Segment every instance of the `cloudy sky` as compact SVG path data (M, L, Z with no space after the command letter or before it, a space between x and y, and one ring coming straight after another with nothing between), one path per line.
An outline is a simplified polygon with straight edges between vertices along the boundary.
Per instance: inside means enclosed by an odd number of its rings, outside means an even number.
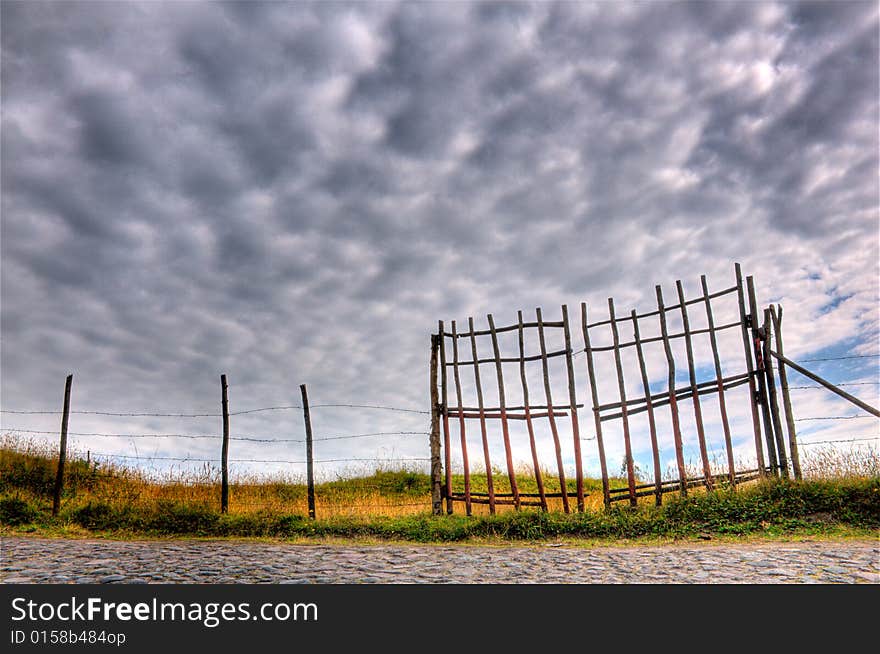
M604 317L610 295L621 313L655 308L655 283L671 303L679 278L689 296L699 294L701 273L715 290L732 286L734 261L755 277L759 303L778 302L785 308L786 353L796 358L864 357L811 365L876 403L878 334L878 8L876 2L366 3L2 2L2 387L3 429L58 430L58 416L7 413L60 409L65 375L74 372L73 409L125 413L217 413L221 372L229 375L231 411L299 404L299 384L307 382L312 404L366 404L428 410L429 337L440 319L511 324L520 308L530 320L537 306L556 321L565 302L578 320L580 301ZM325 407L314 410L316 437L388 431L426 431L428 416L417 413ZM217 458L216 439L73 437L78 449L140 456ZM73 414L71 432L218 434L218 420ZM315 448L319 459L427 457L427 439L417 433L330 441ZM280 410L233 416L233 436L302 439L301 412ZM235 441L230 457L301 461L302 444ZM851 415L858 410L807 388L794 398L797 415ZM876 434L874 421L803 423L805 432L837 438ZM734 400L735 441L745 457L751 438L746 405ZM648 355L652 388L666 388L663 353ZM740 372L743 343L734 339L724 356L729 371ZM616 401L616 379L601 375L601 400ZM577 360L579 396L588 400L583 358ZM587 470L596 469L594 442L584 441ZM581 410L583 436L593 436L591 411ZM516 366L505 372L515 400L519 391ZM296 464L258 466L258 470L300 472ZM698 371L712 375L711 356L701 352ZM342 462L321 467L324 475L362 463ZM639 391L638 369L628 368L627 386ZM517 459L528 460L526 440L517 437ZM540 382L530 392L543 404Z

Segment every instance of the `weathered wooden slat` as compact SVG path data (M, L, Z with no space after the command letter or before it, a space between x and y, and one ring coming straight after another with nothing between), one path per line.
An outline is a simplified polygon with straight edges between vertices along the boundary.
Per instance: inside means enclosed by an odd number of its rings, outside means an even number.
M446 371L445 340L445 336L441 336L440 341L440 364L442 412L444 439L445 471L445 492L446 498L447 514L452 514L453 510L451 476L451 452L449 422L447 376ZM444 325L442 319L438 324L438 334L444 335Z
M712 299L735 292L738 288L735 286L714 293L709 297ZM652 317L661 314L661 309L653 311L637 314L637 319ZM608 319L587 324L588 329L609 324L612 320ZM687 300L686 304L690 305L705 301L703 297L700 297ZM669 312L680 308L680 304L665 306L662 311ZM619 322L632 319L628 316L616 319Z
M584 501L584 484L578 415L577 410L578 406L576 392L574 369L571 353L572 349L567 305L562 305L563 326L565 343L565 348L568 353L566 362L573 441L576 471L576 488L578 512L583 512L585 508Z
M509 430L505 406L505 399L502 367L497 335L492 314L487 315L495 360L496 374L497 378L500 410L500 416L502 427L502 433L505 449L508 474L511 487L514 497L514 503L518 511L520 504L510 442Z
M493 479L493 475L487 434L486 421L480 372L478 364L474 364L474 374L478 405L477 409L480 422L481 434L487 480L487 486L489 501L490 514L495 514L495 509ZM476 340L474 333L474 325L473 318L469 317L468 321L472 355L472 361L478 361ZM461 412L460 407L457 411Z
M655 288L656 293L661 331L667 361L668 373L669 402L673 429L673 434L677 465L679 472L679 479L685 480L686 474L677 402L675 391L675 364L668 336L668 331L665 314L665 310L661 288L658 284ZM680 489L682 497L687 494L687 483L682 483Z
M686 354L690 384L692 389L691 395L693 404L697 431L699 448L704 474L707 480L711 479L711 468L707 448L701 406L698 393L692 342L690 332L688 311L684 298L683 287L681 281L677 279L676 284L677 292L679 297L685 338ZM707 485L711 489L711 480Z
M735 270L738 302L741 321L741 329L746 367L749 374L749 391L752 422L755 444L757 465L762 475L766 468L761 438L761 431L757 398L758 398L755 380L755 369L752 358L752 346L749 331L749 322L747 318L745 300L745 293L743 285L743 278L740 263L735 263Z
M614 354L620 400L622 405L621 416L623 431L625 451L625 464L630 495L631 506L636 506L634 464L630 436L628 415L627 411L625 383L619 348L619 336L616 319L613 298L608 298L608 304L614 349Z
M632 416L646 411L648 406L656 408L670 404L671 403L667 392L664 397L658 400L652 402L648 405L641 406L628 410L628 415ZM724 389L729 390L748 383L749 379L744 376L739 375L733 378L726 378L735 380L725 382ZM713 379L711 386L701 387L698 384L698 391L699 395L708 395L717 392L716 382ZM686 390L676 390L676 399L678 402L691 398L692 390L688 387ZM602 415L601 420L604 422L611 420L620 418L622 413L618 413Z
M715 332L741 326L739 321L733 322L713 328ZM663 340L662 336L647 338L641 340L642 345L655 342L659 342ZM609 346L593 347L593 352L612 351L615 347L611 345ZM708 327L690 331L691 336L709 333ZM684 332L669 334L667 337L670 341L679 338L683 338L686 336ZM620 350L637 345L635 341L630 341L619 344ZM658 311L653 314L657 315Z
M784 438L780 419L773 362L770 352L771 334L771 318L769 308L765 308L762 327L764 335L763 346L763 353L768 393L768 400L773 426L778 456L780 471L785 479L789 478L789 473Z
M469 412L476 412L480 410L480 407L474 406L449 406L450 412L462 411ZM559 415L567 415L567 411L571 408L569 404L562 405L558 404L552 407L553 411L564 412ZM505 408L508 414L512 411L521 411L525 409L525 406L510 406ZM541 410L545 410L549 408L545 405L537 405L533 404L529 406L530 411ZM500 411L500 407L482 407L482 410L487 412L490 411L496 412ZM582 408L584 404L576 404L577 408ZM536 414L532 413L533 418Z
M669 392L665 391L653 394L649 398L643 397L628 399L627 406L633 406L647 403L649 400L657 406L656 401L663 398L668 398ZM750 373L739 373L722 379L725 385L731 382L739 380L746 380ZM676 396L680 399L684 399L691 396L689 394L691 388L689 384L688 386L675 389ZM715 380L701 382L697 384L697 389L713 388L717 388L717 384ZM623 405L619 402L603 404L599 406L597 410L602 411L615 408L619 408ZM634 410L630 409L628 413L632 414Z
M510 357L503 357L500 359L501 363L516 363L542 360L540 355L530 355L532 356ZM552 358L571 354L566 350L560 350L547 353L547 358ZM495 358L485 358L476 361L480 364L495 363ZM462 361L459 365L472 365L474 361ZM452 362L446 364L451 366Z
M655 482L655 501L658 506L662 504L662 475L660 457L655 418L652 404L646 399L650 397L650 387L644 354L640 338L639 320L634 309L631 313L633 324L634 334L643 388L646 400L646 410L648 414L649 428L652 450L653 467Z
M565 513L570 513L570 508L567 493L567 487L560 443L554 412L550 411L547 416L548 417L555 448L560 489L563 494L563 506ZM537 307L536 311L540 349L541 354L543 378L545 393L546 403L549 407L553 405L550 383L548 363L546 355L546 346L542 315L541 309Z
M539 493L542 509L547 512L547 506L543 481L540 464L538 457L534 431L529 406L529 394L526 373L524 350L524 345L522 311L518 311L518 317L520 328L518 332L518 341L520 357L520 371L526 424L529 437L535 478Z
M748 275L746 279L749 301L750 320L752 329L752 339L756 361L758 396L763 422L766 443L768 451L769 463L774 474L779 474L779 468L772 422L770 412L764 359L759 314L755 293L753 277Z
M505 410L504 414L507 420L526 420L525 413L519 414L509 413ZM483 417L489 419L498 419L502 417L500 410L497 412L484 412ZM532 419L543 418L549 417L549 412L536 412L530 414ZM463 417L469 419L480 418L479 412L463 412ZM554 411L552 415L555 417L568 417L569 413L566 411ZM449 414L450 417L458 417L459 411L451 410Z
M430 454L431 462L431 476L432 514L438 516L442 514L442 471L440 433L441 411L438 386L439 348L442 335L431 335L430 379L429 383L431 408Z
M460 440L464 473L464 485L466 501L466 513L468 516L472 515L472 509L470 499L470 473L467 446L465 421L463 417L459 414L459 426ZM457 339L454 335L452 339L453 353L453 375L458 405L462 405L462 395L459 368ZM456 332L456 322L454 319L451 323L453 336Z
M725 442L725 449L727 457L729 481L735 486L735 467L730 429L727 411L723 377L714 322L714 315L709 297L707 279L705 275L701 275L701 285L704 294L710 344L712 350L718 391L719 404L722 426Z
M796 437L796 432L787 378L786 366L784 364L779 366L780 385L782 390L784 411L786 419L791 460L794 477L798 480L802 479L802 474ZM771 317L774 327L776 347L779 355L784 355L781 329L783 313L782 305L771 306Z
M585 303L581 303L581 317L582 331L587 359L588 375L592 402L598 452L599 456L603 490L603 500L606 508L610 507L609 482L605 455L601 421L598 409L599 403L592 348L590 344L589 327L587 319L587 309Z
M468 338L472 336L491 336L491 330L476 330L471 329L469 332L457 334L457 338ZM495 328L496 334L519 330L519 325L517 324ZM545 328L550 327L559 328L563 327L562 321L547 321L543 324ZM528 322L523 324L523 329L534 328L538 328L537 322ZM444 335L451 337L453 336L450 332Z

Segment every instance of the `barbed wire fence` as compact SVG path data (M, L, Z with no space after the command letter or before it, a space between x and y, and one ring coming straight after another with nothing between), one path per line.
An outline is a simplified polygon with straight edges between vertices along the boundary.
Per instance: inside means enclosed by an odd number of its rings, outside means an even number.
M69 386L65 391L65 410L44 410L0 409L0 414L15 416L62 416L61 437L57 452L58 461L57 482L53 499L53 513L57 514L63 492L69 436L79 439L117 439L129 441L183 440L208 441L224 445L216 456L186 453L177 456L173 450L159 454L139 453L135 444L133 453L101 451L81 443L91 478L118 478L122 469L152 478L157 470L155 464L204 464L201 474L179 475L171 480L170 485L219 486L216 477L218 470L223 472L220 482L221 512L227 512L229 487L226 471L229 464L267 464L304 465L308 467L309 511L313 517L315 509L313 465L374 464L374 471L411 471L414 464L422 465L431 460L427 457L409 456L345 456L313 457L309 438L272 437L245 433L229 433L228 417L279 411L294 411L303 413L307 435L312 432L307 409L301 404L258 407L235 411L203 412L160 411L147 409L127 412L96 409L81 410L69 408ZM204 418L222 418L225 426L224 433L201 433L182 431L171 433L112 431L67 431L69 415L110 417L195 419ZM425 449L430 431L428 425L425 430L411 429L366 431L358 433L330 433L312 438L313 444L380 438L382 445L399 437L425 437ZM228 456L230 441L261 445L306 444L302 459L285 456ZM333 403L311 404L310 409L348 409L430 416L430 411L407 407L379 404ZM377 502L375 497L365 498L363 508L421 507L430 510L430 496L426 491L421 501ZM59 430L4 425L0 429L4 435L59 436ZM375 494L388 489L387 485L371 483L360 477L348 489L362 495ZM265 505L265 501L234 498L236 507ZM340 510L357 509L356 498L348 498L349 506L335 507ZM247 482L237 481L232 487L247 486Z
M67 447L67 437L137 440L183 439L223 442L222 434L178 432L172 433L135 432L66 431L67 417L74 415L110 417L197 419L202 418L224 418L224 412L191 412L144 410L125 412L94 409L82 410L28 410L3 408L0 414L13 416L58 415L65 416L58 459L63 490L63 470ZM209 465L224 465L223 454L213 457L191 455L173 456L140 454L124 454L94 450L89 447L86 451L87 463L93 466L93 475L101 475L101 463L106 464L107 476L116 476L113 464L134 462L136 472L150 473L141 462L199 463ZM311 464L370 463L379 465L422 464L430 461L430 457L362 456L340 457L335 456L328 458L311 458ZM358 433L321 435L314 438L313 443L362 439L430 436L430 426L423 430L383 430ZM838 434L833 438L810 439L810 434L797 435L797 446L825 445L833 447L867 443L880 444L880 435L864 434ZM310 409L336 408L393 412L430 416L430 411L407 407L377 404L335 403L311 404ZM261 435L236 433L228 436L227 441L258 444L306 444L307 438L280 438ZM300 459L283 458L227 457L225 464L265 464L310 465L306 456ZM301 403L250 408L226 412L226 417L283 411L304 411ZM795 418L796 423L822 423L828 421L870 420L874 416L861 414L806 416ZM421 507L429 510L432 499L426 494L421 501L385 503L370 501L369 508ZM878 354L802 358L801 363L827 363L876 358ZM22 434L57 437L59 430L44 430L2 425L3 434ZM880 388L880 381L854 381L835 384L840 387ZM824 386L817 384L788 385L788 391L825 391ZM363 492L383 490L381 485L359 481L357 488ZM262 502L235 501L236 506L261 506ZM193 485L217 485L217 482L194 481ZM186 478L177 477L175 484L187 484Z

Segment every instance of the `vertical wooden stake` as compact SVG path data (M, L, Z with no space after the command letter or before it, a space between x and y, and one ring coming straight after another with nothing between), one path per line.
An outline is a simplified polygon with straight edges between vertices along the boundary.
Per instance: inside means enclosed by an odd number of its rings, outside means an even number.
M738 300L741 323L741 331L744 350L744 354L748 375L748 383L753 430L755 442L757 466L762 477L767 474L761 439L761 431L758 404L758 396L755 379L756 373L752 358L752 347L749 332L749 321L746 313L745 296L742 273L740 263L735 263L735 270Z
M662 504L662 476L659 449L653 403L650 398L651 394L650 387L641 339L637 314L636 310L631 310L631 317L633 324L634 334L644 393L646 398L646 404L653 455L653 463L655 483L655 502L658 507Z
M789 475L786 453L780 418L772 358L770 354L771 318L770 308L765 308L763 325L764 337L763 345L765 364L765 370L767 379L768 397L777 449L781 475L787 479Z
M528 386L526 372L524 346L522 311L518 311L518 334L520 371L523 395L524 415L530 442L535 478L539 494L542 511L547 512L548 508L541 470L537 450L534 431L531 414Z
M543 322L541 308L536 308L539 338L546 403L548 408L548 417L555 448L557 467L564 512L569 513L570 509L560 441L553 410L553 402L550 384L549 371Z
M469 460L467 448L466 431L466 422L464 417L461 386L459 370L458 345L458 337L456 325L456 321L451 321L452 334L453 356L453 373L459 417L459 424L460 442L462 450L462 457L464 472L464 489L465 495L466 515L471 516L472 512Z
M498 384L499 408L508 474L515 509L519 511L521 506L520 499L515 473L511 448L503 379L502 365L496 330L492 315L488 313L487 317L492 341L497 380Z
M613 347L621 406L621 416L625 449L625 467L628 481L630 506L637 506L637 500L635 486L634 464L630 436L627 400L625 388L625 382L621 360L619 344L619 336L613 298L608 297L609 314L613 340Z
M734 462L732 443L726 404L722 370L716 336L714 318L706 276L701 274L701 284L703 292L707 317L711 347L712 349L717 382L719 404L728 462L729 483L734 487L736 483L735 464Z
M438 383L438 364L440 335L431 335L430 382L431 426L430 439L431 479L432 507L432 515L442 515L442 470L440 440L440 409Z
M584 494L584 484L578 415L572 349L567 305L561 305L565 344L570 407L575 461L577 502L578 512L583 513L585 509Z
M70 398L73 375L69 374L66 378L61 429L58 464L53 497L52 515L56 517L59 511L64 479L64 469L65 465L70 405Z
M746 280L749 299L749 308L755 356L757 376L758 399L760 403L770 467L773 475L779 475L778 461L773 430L772 418L770 412L766 379L765 364L763 353L762 341L754 283L752 276L747 276Z
M586 303L581 303L581 319L583 336L587 358L588 374L592 401L598 451L599 455L602 480L604 506L607 509L611 507L609 481L604 446L596 378L588 325Z
M667 360L668 374L669 403L672 420L674 443L679 474L680 492L681 496L687 496L687 474L684 459L675 385L675 363L670 343L661 286L657 285L655 288L659 313L662 339Z
M473 318L469 317L468 322L469 326L470 338L476 390L478 402L478 407L485 466L487 478L487 488L490 514L494 515L496 511L493 472L491 462L488 440L484 406L484 402L480 374L478 353L476 343L475 330Z
M305 426L306 442L307 485L307 497L309 518L314 520L316 516L315 505L315 495L313 465L313 445L309 406L306 385L301 383L301 391Z
M795 479L800 480L802 476L796 439L796 434L785 365L780 362L779 369L780 383L782 390L784 408L788 432L791 461ZM784 356L781 328L783 309L781 305L776 305L776 309L771 305L771 316L774 326L775 338L778 355Z
M446 365L444 324L442 320L438 322L440 365L441 412L443 425L443 442L445 461L445 490L447 514L453 514L451 451L448 412L448 395Z
M221 374L221 381L222 426L223 430L223 434L221 458L221 512L225 514L228 510L229 489L228 482L228 459L229 435L228 387L226 374Z
M682 318L690 383L697 431L704 476L704 483L708 489L712 490L714 483L707 451L704 427L696 377L692 343L686 302L681 281L677 279L676 284Z

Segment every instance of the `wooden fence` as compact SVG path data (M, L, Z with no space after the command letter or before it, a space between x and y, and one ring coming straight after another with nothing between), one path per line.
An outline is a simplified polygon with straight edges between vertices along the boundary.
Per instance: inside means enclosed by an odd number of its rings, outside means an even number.
M487 317L488 329L476 329L473 318L468 318L467 329L440 321L432 343L432 456L436 485L434 511L440 513L440 499L445 497L447 514L453 512L454 502L463 502L469 516L474 504L487 504L493 514L497 505L536 506L548 511L548 498L558 498L565 512L585 509L583 440L595 439L605 507L618 500L636 504L639 497L652 495L659 506L665 493L677 491L683 496L696 485L712 488L721 483L736 484L771 474L801 476L785 377L781 369L789 441L786 447L778 405L769 336L775 323L778 350L781 355L781 310L758 310L753 277L743 277L740 265L735 263L735 284L712 292L704 275L700 277L701 294L687 299L681 281L676 282L677 297L668 305L659 285L656 289L656 309L618 313L613 298L608 298L607 317L598 317L582 302L579 324L573 326L567 306L561 306L561 320L547 320L539 307L532 321L518 312L516 323L498 327L491 313ZM755 464L737 469L730 420L731 389L747 385ZM536 493L523 493L518 486L509 422L524 421L528 435ZM712 471L700 398L717 395L725 457L723 472ZM652 463L651 483L638 483L633 448L632 417L646 412ZM624 449L626 487L612 489L606 452L611 420L619 425ZM471 488L472 467L467 436L468 422L478 420L482 460L479 470L485 473L487 490L478 492ZM613 354L618 397L600 400L601 380L597 379L596 356L604 351ZM499 493L493 486L493 462L500 454L491 450L489 434L491 425L499 425L509 489ZM739 332L742 348L737 369L723 370L717 335L726 331ZM661 347L666 366L666 390L653 392L646 365L646 348ZM699 456L698 474L690 474L685 460L682 419L692 414ZM546 469L539 456L534 427L540 419L548 422L555 456ZM660 437L671 432L677 475L666 480L661 469ZM694 337L707 334L712 372L699 379ZM554 401L549 362L555 358L564 360L566 396ZM583 439L578 414L580 388L589 388L592 435ZM569 490L564 463L562 425L568 425L575 476L574 490ZM683 343L688 382L677 385L673 343ZM715 303L733 301L736 319L720 324L716 320ZM543 388L536 393L528 387L528 365L540 365ZM509 332L517 334L518 350L511 354L501 352L500 335ZM453 488L452 459L454 450L461 460L464 488ZM497 388L497 404L487 405L483 398L487 373ZM519 383L504 379L504 364L519 364ZM558 479L559 491L548 492L543 476L549 468ZM537 333L538 351L531 354L524 346L526 333ZM642 382L639 394L628 393L626 379L631 374ZM563 348L550 350L547 345L550 332L561 334ZM514 384L523 402L512 407L505 399ZM646 321L655 321L660 334L644 337ZM660 425L656 409L668 406L669 424ZM625 369L623 353L634 353L639 365ZM595 345L602 329L610 333L610 345ZM463 392L464 374L474 389L466 404ZM706 327L692 328L692 320L699 310ZM671 334L670 318L681 324L681 330ZM633 332L631 338L620 335L623 323ZM491 355L477 353L479 340ZM683 412L683 402L691 403L693 411ZM454 439L452 424L457 423L458 439ZM573 330L583 341L574 345ZM440 479L442 449L444 476ZM578 384L576 369L585 380Z

